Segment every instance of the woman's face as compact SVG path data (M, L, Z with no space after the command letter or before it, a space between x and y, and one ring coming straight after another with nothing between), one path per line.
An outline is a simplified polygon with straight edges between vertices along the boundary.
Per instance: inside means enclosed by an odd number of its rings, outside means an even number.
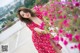
M31 14L29 12L25 13L22 11L20 11L20 15L24 18L30 18L31 16Z

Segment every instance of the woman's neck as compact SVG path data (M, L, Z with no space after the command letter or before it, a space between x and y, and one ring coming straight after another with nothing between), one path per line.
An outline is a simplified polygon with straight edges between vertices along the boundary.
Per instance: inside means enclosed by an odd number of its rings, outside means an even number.
M30 20L31 18L32 22L35 17L31 17L29 18Z

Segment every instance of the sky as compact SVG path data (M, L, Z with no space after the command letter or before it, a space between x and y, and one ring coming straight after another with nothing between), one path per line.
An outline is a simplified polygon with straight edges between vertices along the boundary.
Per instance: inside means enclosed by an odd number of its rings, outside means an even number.
M15 0L0 0L0 7L2 7L14 1Z

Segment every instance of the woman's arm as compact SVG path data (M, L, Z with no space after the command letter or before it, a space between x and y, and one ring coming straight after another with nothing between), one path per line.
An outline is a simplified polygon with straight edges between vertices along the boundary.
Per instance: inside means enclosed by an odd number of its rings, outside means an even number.
M39 33L46 33L48 32L37 27L35 27L34 30Z
M53 47L56 52L57 53L62 53L62 52L57 46L55 42L53 42L50 38L50 43L51 43Z
M53 35L48 32L48 31L40 29L41 28L35 27L34 30L39 33L44 34L50 34L50 38L53 38Z

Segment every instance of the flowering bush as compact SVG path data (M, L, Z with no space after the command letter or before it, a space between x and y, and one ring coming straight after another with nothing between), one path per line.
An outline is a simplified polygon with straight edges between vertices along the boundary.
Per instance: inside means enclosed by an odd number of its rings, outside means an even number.
M78 48L80 51L80 2L75 2L77 1L73 2L75 1L69 2L61 2L55 1L51 1L46 4L47 5L41 6L34 6L34 10L36 10L36 12L38 15L38 17L42 18L44 22L44 25L43 23L41 27L45 29L48 33L54 33L53 36L54 38L53 39L57 41L61 41L65 44L63 45L67 45L69 41L70 42L75 42L79 43L73 46L71 46L71 49L76 48ZM62 38L65 37L67 38Z

